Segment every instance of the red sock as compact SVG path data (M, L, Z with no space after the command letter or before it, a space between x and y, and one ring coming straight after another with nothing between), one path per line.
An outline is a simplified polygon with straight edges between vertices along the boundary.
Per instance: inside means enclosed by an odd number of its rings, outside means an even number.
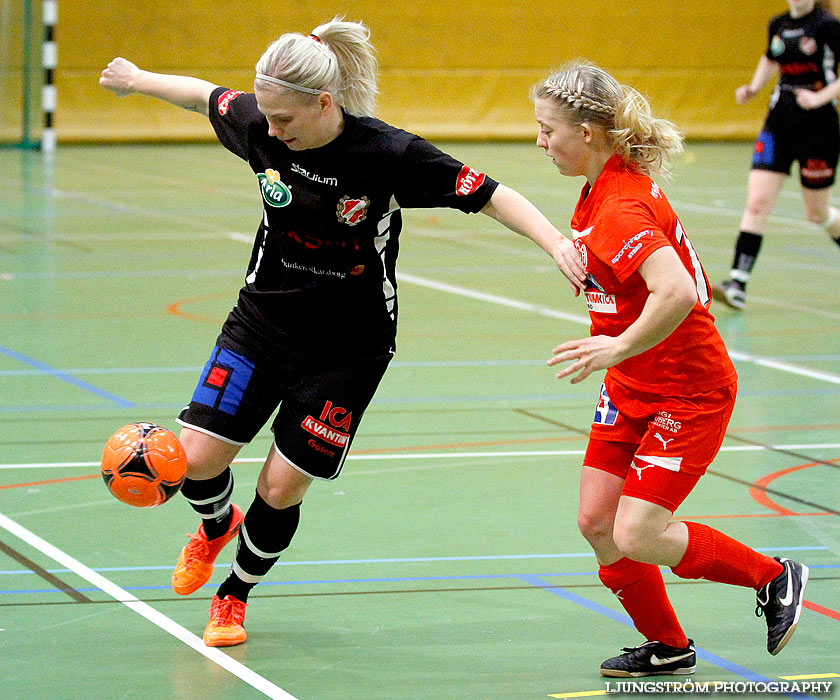
M762 554L706 525L690 522L684 522L688 529L689 540L687 549L682 559L672 570L675 575L688 579L703 579L751 588L758 590L778 576L784 569L783 565L772 558Z
M599 567L599 577L602 583L613 592L632 619L638 631L648 640L654 640L679 648L688 647L688 640L682 629L666 593L662 575L657 566L624 558L613 564Z

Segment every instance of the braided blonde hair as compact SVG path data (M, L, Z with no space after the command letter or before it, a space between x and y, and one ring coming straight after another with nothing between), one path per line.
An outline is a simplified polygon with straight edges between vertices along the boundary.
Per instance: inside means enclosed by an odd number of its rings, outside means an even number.
M370 32L362 23L344 21L340 16L331 21L316 27L308 37L297 33L283 34L270 45L256 64L257 73L284 80L303 87L328 92L334 96L337 103L355 116L370 116L374 114L377 92L377 61L374 48L369 40ZM299 99L309 99L297 92Z
M532 99L551 99L567 121L572 124L586 123L603 128L613 149L625 162L632 163L646 175L668 175L671 161L683 152L683 136L670 121L653 117L647 100L635 89L621 85L605 71L587 62L577 61L551 75L532 90Z

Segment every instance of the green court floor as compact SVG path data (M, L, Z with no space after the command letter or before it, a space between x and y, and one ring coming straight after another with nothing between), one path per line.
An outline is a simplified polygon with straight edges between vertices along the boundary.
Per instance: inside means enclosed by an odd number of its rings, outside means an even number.
M305 499L299 535L249 600L245 646L209 651L200 642L210 598L227 571L233 548L224 551L210 585L186 599L169 588L171 568L197 521L181 497L156 509L134 509L111 498L98 475L98 461L106 438L124 423L149 419L173 429L244 276L262 204L248 167L218 146L60 147L53 161L31 152L0 151L0 697L74 700L148 698L296 698L300 700L516 700L605 695L610 688L597 673L601 660L641 641L613 596L599 583L594 559L576 526L578 473L600 383L595 376L573 387L544 365L555 343L588 334L586 312L542 251L485 217L438 210L406 212L401 247L399 351L366 416L340 479L314 485ZM812 567L803 620L792 641L777 658L765 653L765 621L755 618L752 591L664 576L685 629L698 645L697 682L840 682L840 251L818 227L805 222L796 182L788 184L771 221L744 314L712 306L740 376L738 403L721 454L676 515L705 522L771 555L797 558ZM662 184L712 280L726 276L745 194L750 144L691 144L670 182ZM527 195L564 231L582 182L561 178L537 148L526 144L448 144L446 150ZM271 436L265 429L235 464L235 500L247 507Z

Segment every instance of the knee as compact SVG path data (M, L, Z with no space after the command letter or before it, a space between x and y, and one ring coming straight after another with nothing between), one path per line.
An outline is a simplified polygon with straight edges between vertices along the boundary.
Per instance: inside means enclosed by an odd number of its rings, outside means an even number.
M263 489L258 489L258 493L263 500L275 510L285 510L294 506L299 505L302 501L305 490L303 491L295 489L289 490L278 487L270 487Z
M270 461L262 470L257 481L257 491L261 498L274 509L283 510L301 503L311 483L312 479L295 470L283 461Z
M644 527L639 523L629 522L625 521L623 522L616 522L612 535L616 546L624 556L637 561L644 561L645 557L645 553L649 550L651 543L649 536Z
M829 217L829 212L828 208L822 208L806 207L806 216L809 221L818 225L822 225L825 224Z
M203 480L215 477L227 469L238 452L241 446L229 444L217 439L194 430L185 428L180 433L179 440L187 456L187 477L191 479Z
M774 202L773 198L763 194L753 194L748 197L746 208L746 213L755 217L759 217L767 215L772 208Z
M611 518L605 517L604 515L587 511L581 509L578 513L578 528L587 541L593 544L612 538L613 523Z

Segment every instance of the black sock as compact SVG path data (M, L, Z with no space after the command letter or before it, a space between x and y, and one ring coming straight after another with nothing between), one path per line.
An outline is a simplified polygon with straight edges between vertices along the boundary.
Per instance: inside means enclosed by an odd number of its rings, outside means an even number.
M214 539L224 534L228 529L232 516L232 510L230 506L230 499L233 488L233 474L229 467L217 476L206 480L194 480L187 478L184 482L181 491L192 507L201 517L207 539Z
M745 231L740 231L736 244L735 251L730 276L734 280L740 283L743 288L749 279L761 246L763 238L762 234L753 233Z
M252 589L270 569L290 543L298 526L300 514L300 503L285 509L276 509L267 504L258 493L246 514L239 533L236 556L229 575L221 585L217 593L220 598L232 595L244 602Z

